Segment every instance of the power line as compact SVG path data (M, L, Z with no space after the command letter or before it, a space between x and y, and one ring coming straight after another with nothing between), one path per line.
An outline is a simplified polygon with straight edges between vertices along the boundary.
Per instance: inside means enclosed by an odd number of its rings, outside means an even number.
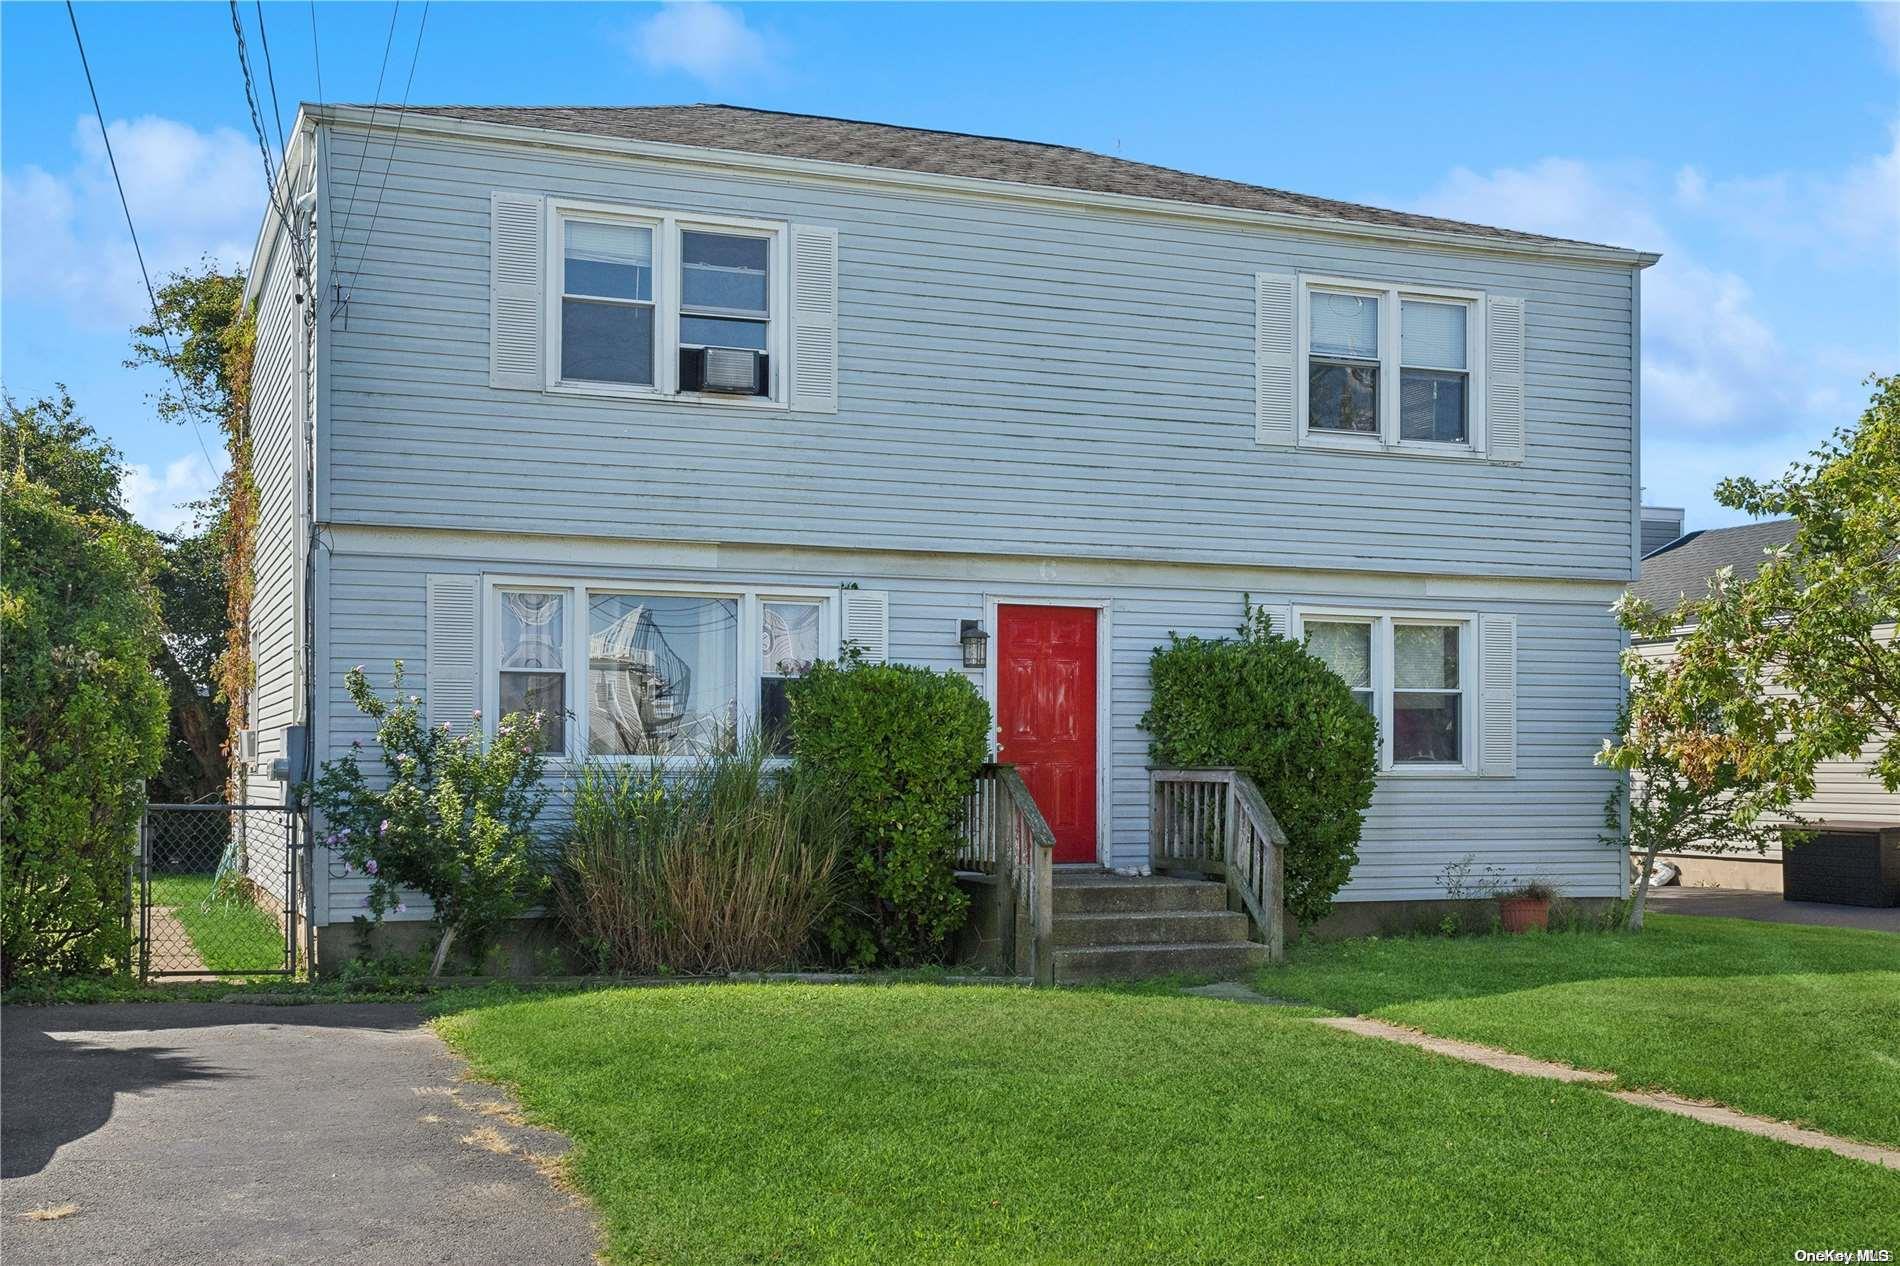
M353 294L354 284L365 261L378 219L395 150L400 142L400 135L412 86L431 0L424 0L410 66L404 92L393 135L386 154L384 168L379 181L376 201L371 220L350 279L350 289Z
M388 62L401 5L401 0L394 0L375 91L371 99L369 131L365 133L363 147L358 156L358 176L364 159L367 155L369 132L373 132ZM356 203L356 190L361 182L353 178L346 193L347 200L337 223L336 247L339 251L346 242L348 225ZM332 315L342 301L342 283L333 276Z
M321 106L325 98L322 83L320 49L317 28L316 0L309 0L309 11L312 49L316 80L318 105Z
M66 0L66 7L111 170L154 320L167 354L167 364L180 391L180 399L186 406L184 411L212 473L216 474L217 463L212 458L198 425L190 395L177 368L177 358L170 341L149 274L121 178L77 21L72 0Z
M287 150L281 124L281 109L278 99L261 0L254 0L260 43L266 64L266 79L270 90L273 112L273 121L277 136L280 169L287 161Z
M230 10L238 59L248 107L263 163L267 202L281 223L288 241L294 266L300 279L308 275L303 249L287 209L278 199L278 173L273 163L269 141L263 124L261 102L258 95L237 0L230 0Z

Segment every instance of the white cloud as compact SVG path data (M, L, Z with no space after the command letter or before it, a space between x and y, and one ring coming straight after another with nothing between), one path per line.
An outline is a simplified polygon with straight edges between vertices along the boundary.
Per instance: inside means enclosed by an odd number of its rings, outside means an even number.
M166 465L162 473L155 474L149 465L137 462L129 466L121 490L122 502L137 521L155 530L171 531L190 523L194 515L186 506L207 496L217 484L226 463L221 450L213 449L219 460L219 467L215 472L201 454L191 454L177 458Z
M1712 180L1695 167L1685 167L1675 176L1674 207L1783 256L1815 258L1837 264L1859 260L1870 250L1883 252L1889 262L1900 258L1900 120L1890 121L1885 149L1836 173L1795 172Z
M703 80L716 82L728 80L741 73L765 70L769 61L765 37L749 27L743 14L733 8L707 0L668 0L655 14L638 25L634 32L634 50L651 69L662 71L678 70Z
M82 328L124 328L146 315L148 305L96 120L84 115L74 125L75 162L62 173L31 165L5 173L0 194L5 210L0 259L7 297L54 303ZM148 116L111 122L108 131L154 285L175 270L194 266L207 255L224 266L246 265L264 204L261 160L253 143L229 127L203 132L173 120Z
M1876 39L1881 47L1890 66L1896 71L1900 71L1900 4L1890 0L1877 0L1864 6Z
M1864 375L1894 358L1891 327L1844 319L1834 325L1850 342L1830 342L1802 323L1803 313L1824 310L1836 291L1858 303L1867 284L1891 284L1900 232L1899 146L1838 172L1719 179L1692 165L1668 174L1640 165L1596 164L1558 158L1484 173L1457 169L1424 196L1399 205L1458 219L1658 251L1664 256L1642 279L1644 480L1651 502L1688 506L1693 527L1734 521L1734 514L1714 505L1711 489L1724 475L1778 475L1865 406ZM1777 278L1804 277L1797 305L1787 311L1764 303L1732 259L1774 294ZM1778 274L1767 266L1771 255L1794 263Z
M1573 238L1661 251L1664 259L1645 274L1643 285L1643 385L1646 418L1703 430L1745 424L1780 429L1794 403L1792 382L1775 333L1757 312L1749 286L1738 274L1705 265L1680 246L1652 208L1665 200L1642 169L1596 166L1569 159L1546 159L1528 168L1499 170L1485 175L1459 168L1415 205L1428 213ZM1676 199L1694 201L1710 195L1707 179L1687 168L1674 182Z

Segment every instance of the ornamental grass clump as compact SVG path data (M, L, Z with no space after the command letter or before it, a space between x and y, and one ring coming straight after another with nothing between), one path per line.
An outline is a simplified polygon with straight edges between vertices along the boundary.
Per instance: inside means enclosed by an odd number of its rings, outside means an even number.
M836 863L844 819L837 802L773 769L770 743L753 735L727 750L649 767L589 764L579 772L555 891L560 916L583 953L597 970L625 974L707 974L788 967L802 961L834 900Z
M497 929L542 899L548 880L538 857L535 823L549 796L541 784L540 714L512 714L502 719L491 741L476 727L456 733L447 722L433 728L423 723L420 697L402 694L403 663L394 662L392 700L383 700L358 665L345 676L349 695L360 711L376 720L385 786L373 786L360 769L355 751L324 764L308 798L320 821L320 838L343 859L347 873L360 872L371 880L363 917L378 923L390 912L405 913L404 892L420 892L430 898L440 936L430 972L439 976L452 945L479 963Z

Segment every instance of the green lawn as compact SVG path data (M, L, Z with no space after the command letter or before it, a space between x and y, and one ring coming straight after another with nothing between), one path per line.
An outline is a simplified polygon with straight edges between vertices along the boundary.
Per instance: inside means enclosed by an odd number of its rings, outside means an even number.
M613 1260L625 1262L1052 1262L1789 1260L1797 1247L1894 1244L1900 1174L1620 1104L1590 1089L1531 1081L1327 1030L1275 1009L1145 993L928 986L728 985L605 991L476 1004L437 1023L482 1075L513 1085L530 1115L575 1139L574 1177L600 1206Z
M1255 981L1261 991L1614 1073L1630 1086L1652 1086L1874 1142L1900 1146L1900 936L1872 931L1777 925L1683 916L1653 916L1642 934L1573 933L1516 937L1398 938L1295 946L1287 966L1264 969Z
M224 889L214 891L213 876L206 874L154 875L151 879L151 901L154 906L170 907L209 971L219 972L272 971L284 967L284 933L277 921L227 883Z

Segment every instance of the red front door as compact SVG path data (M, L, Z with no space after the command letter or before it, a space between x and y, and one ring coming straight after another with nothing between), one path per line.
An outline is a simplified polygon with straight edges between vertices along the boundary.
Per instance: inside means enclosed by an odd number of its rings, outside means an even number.
M1055 835L1054 862L1091 862L1097 860L1097 611L1093 609L1029 605L1000 605L997 614L997 669L999 761L1015 765Z

